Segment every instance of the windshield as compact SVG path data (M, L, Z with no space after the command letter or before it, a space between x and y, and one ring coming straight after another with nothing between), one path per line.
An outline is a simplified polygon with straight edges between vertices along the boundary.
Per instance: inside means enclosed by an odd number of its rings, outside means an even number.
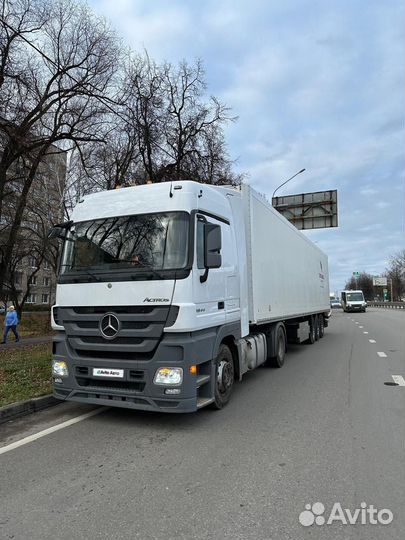
M61 264L61 275L84 273L88 275L109 274L116 271L137 274L158 272L162 270L172 270L185 268L188 257L189 214L185 212L167 212L169 213L150 214L108 218L77 223L73 225L66 238Z
M347 301L364 301L363 293L361 292L356 292L352 293L346 293Z

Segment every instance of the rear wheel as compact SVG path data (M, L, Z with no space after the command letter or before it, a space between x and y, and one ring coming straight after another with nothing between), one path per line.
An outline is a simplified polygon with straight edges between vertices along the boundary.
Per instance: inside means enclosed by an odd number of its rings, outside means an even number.
M223 343L220 347L215 363L215 378L214 401L211 406L213 408L218 410L223 408L227 404L230 399L234 382L234 366L232 353L228 346Z
M286 335L282 325L279 325L276 331L275 338L275 348L276 356L269 359L269 363L272 367L281 368L284 364L285 360L286 344Z
M320 338L320 333L319 320L319 316L315 315L317 316L314 316L314 323L315 335L315 339L317 342Z
M323 315L320 315L319 318L319 337L322 338L324 337L325 329L324 319Z
M315 325L314 317L311 317L309 321L309 333L307 343L310 344L314 344L316 340L316 336Z

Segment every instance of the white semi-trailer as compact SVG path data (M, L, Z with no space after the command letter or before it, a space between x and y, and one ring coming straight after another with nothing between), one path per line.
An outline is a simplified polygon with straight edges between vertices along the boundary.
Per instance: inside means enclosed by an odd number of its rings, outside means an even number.
M283 365L288 341L313 343L323 336L330 312L327 257L321 250L270 206L267 200L247 185L237 188L209 186L189 181L176 181L97 193L84 197L73 211L70 222L55 227L51 235L65 238L52 317L53 329L57 331L53 341L53 369L54 395L58 398L88 403L171 412L191 412L208 405L220 409L229 401L235 379L241 380L245 373L266 362L278 367Z

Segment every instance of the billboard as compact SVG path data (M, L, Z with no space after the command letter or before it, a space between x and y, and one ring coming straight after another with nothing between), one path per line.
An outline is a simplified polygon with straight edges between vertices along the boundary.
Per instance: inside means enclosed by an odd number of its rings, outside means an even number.
M385 277L373 277L373 285L376 286L381 286L386 287L387 285L387 278Z
M273 207L277 210L287 219L299 229L311 229L337 227L338 221L337 190L330 190L328 191L314 192L278 197L273 197L272 202Z

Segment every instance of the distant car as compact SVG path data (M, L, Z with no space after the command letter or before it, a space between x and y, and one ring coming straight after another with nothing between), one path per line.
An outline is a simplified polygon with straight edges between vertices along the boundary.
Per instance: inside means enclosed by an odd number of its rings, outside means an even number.
M339 301L341 300L335 299L333 300L331 300L330 304L332 309L335 308L341 308L342 306L341 302Z

